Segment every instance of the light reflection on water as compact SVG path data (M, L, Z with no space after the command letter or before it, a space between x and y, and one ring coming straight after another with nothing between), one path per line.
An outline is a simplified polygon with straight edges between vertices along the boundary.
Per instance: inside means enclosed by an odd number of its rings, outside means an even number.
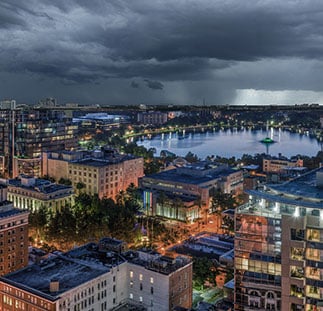
M264 130L259 130L255 131L247 130L238 131L234 129L223 131L210 131L203 133L193 133L179 134L174 132L156 136L149 139L144 139L144 141L138 141L138 145L142 145L148 148L155 148L157 151L156 155L159 155L161 150L167 150L180 156L184 156L190 151L202 159L212 155L218 155L224 157L233 157L239 158L244 154L268 153L276 157L280 153L285 156L290 157L298 154L311 156L315 156L321 149L320 143L315 139L308 136L281 130L270 129L268 133ZM259 142L267 136L273 139L275 143L268 145Z

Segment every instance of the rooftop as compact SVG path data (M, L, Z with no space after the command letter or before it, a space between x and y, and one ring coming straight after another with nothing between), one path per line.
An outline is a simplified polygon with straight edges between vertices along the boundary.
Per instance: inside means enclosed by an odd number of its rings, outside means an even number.
M180 256L174 258L166 256L160 256L160 254L154 251L149 252L148 250L144 251L138 251L140 252L129 251L123 254L127 261L130 263L144 267L146 269L157 272L163 274L168 275L185 266L189 264L192 261L188 257ZM146 256L140 253L146 252Z
M29 213L28 211L24 210L17 209L12 207L12 202L6 201L2 201L4 202L0 202L0 219L7 218L16 215L20 214Z
M164 171L144 177L144 179L148 178L153 179L167 181L198 185L201 184L225 177L237 171L228 167L224 167L220 169L208 169L207 174L203 174L199 175L190 173L190 171L194 171L198 170L203 171L203 166L191 167L184 166L184 167L172 169L173 170Z
M179 246L175 246L174 248L177 252L185 254L190 254L198 256L207 256L219 260L222 255L223 257L226 253L229 257L232 255L228 254L233 250L234 246L234 242L233 237L224 235L210 234L202 234L204 235L199 235L195 237L192 237L185 241Z
M102 167L113 164L121 163L128 160L136 159L137 157L130 155L124 155L118 154L120 155L115 155L102 158L96 158L92 157L73 161L71 162L80 165L93 166L98 167Z
M72 191L72 187L64 185L53 183L47 180L43 179L33 178L24 176L23 179L27 179L32 180L34 179L34 183L30 182L30 184L24 184L24 182L19 178L14 179L10 179L8 182L8 186L12 186L30 190L46 194L54 193L54 192L62 190L68 190Z
M269 185L262 191L251 190L246 192L252 195L259 196L264 198L270 200L287 204L300 205L306 207L323 209L323 190L320 179L320 174L323 174L323 168L318 168L320 169L313 170L298 177L290 181L281 184Z
M32 292L45 298L54 301L63 293L110 271L112 267L125 262L121 257L110 252L108 257L106 252L98 252L97 247L95 243L90 243L62 255L47 260L41 263L32 265L9 274L0 278L4 282L11 284L25 290ZM50 282L55 279L59 282L59 288L58 292L50 292Z

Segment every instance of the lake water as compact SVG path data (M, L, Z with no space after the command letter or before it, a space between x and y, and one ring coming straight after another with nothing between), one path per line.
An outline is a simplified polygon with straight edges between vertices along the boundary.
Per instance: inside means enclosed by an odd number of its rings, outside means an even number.
M184 156L190 151L202 159L212 155L218 155L222 157L233 157L240 158L244 154L267 153L277 157L279 153L285 156L290 157L298 154L311 156L315 156L321 149L321 145L317 140L306 135L302 135L286 131L270 129L269 132L258 130L257 131L245 130L238 131L233 129L224 131L210 131L203 133L192 133L188 134L182 133L170 133L158 135L150 139L146 138L142 141L137 141L138 145L142 145L148 148L155 148L157 152L156 155L159 155L161 150L167 150L174 153L179 156ZM269 145L264 144L259 141L268 136L276 142Z

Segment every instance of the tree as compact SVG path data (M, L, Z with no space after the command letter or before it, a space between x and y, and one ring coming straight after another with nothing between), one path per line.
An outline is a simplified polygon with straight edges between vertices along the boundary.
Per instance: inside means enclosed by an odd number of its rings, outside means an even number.
M42 205L38 210L31 211L29 215L29 225L34 228L35 228L37 236L43 236L44 234L45 228L48 222L49 217L49 213L47 208Z
M72 183L70 179L66 178L63 178L63 177L59 179L58 184L66 185L68 186L72 185Z
M76 188L79 195L80 194L82 189L86 188L85 187L85 184L83 182L79 182L76 184Z
M213 260L209 259L206 257L194 257L193 260L193 280L194 286L199 287L203 287L206 282L207 282L215 286L216 282L215 278L218 273L217 266Z

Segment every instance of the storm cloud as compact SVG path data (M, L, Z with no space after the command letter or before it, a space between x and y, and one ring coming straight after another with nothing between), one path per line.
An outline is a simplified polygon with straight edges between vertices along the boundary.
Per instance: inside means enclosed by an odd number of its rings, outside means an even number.
M261 94L286 91L287 97L269 96L270 100L264 103L284 103L297 99L301 102L321 99L323 71L323 1L242 1L236 0L220 1L166 0L160 1L142 0L80 1L62 0L27 1L19 0L2 0L0 4L0 98L15 98L21 101L33 102L44 96L52 96L64 101L72 100L87 103L134 104L141 102L187 104L197 104L205 97L208 104L239 104L239 98L243 98L243 104L247 103L252 89L257 93L257 99L261 101ZM292 96L293 92L303 91L304 97ZM148 87L140 88L139 80Z

